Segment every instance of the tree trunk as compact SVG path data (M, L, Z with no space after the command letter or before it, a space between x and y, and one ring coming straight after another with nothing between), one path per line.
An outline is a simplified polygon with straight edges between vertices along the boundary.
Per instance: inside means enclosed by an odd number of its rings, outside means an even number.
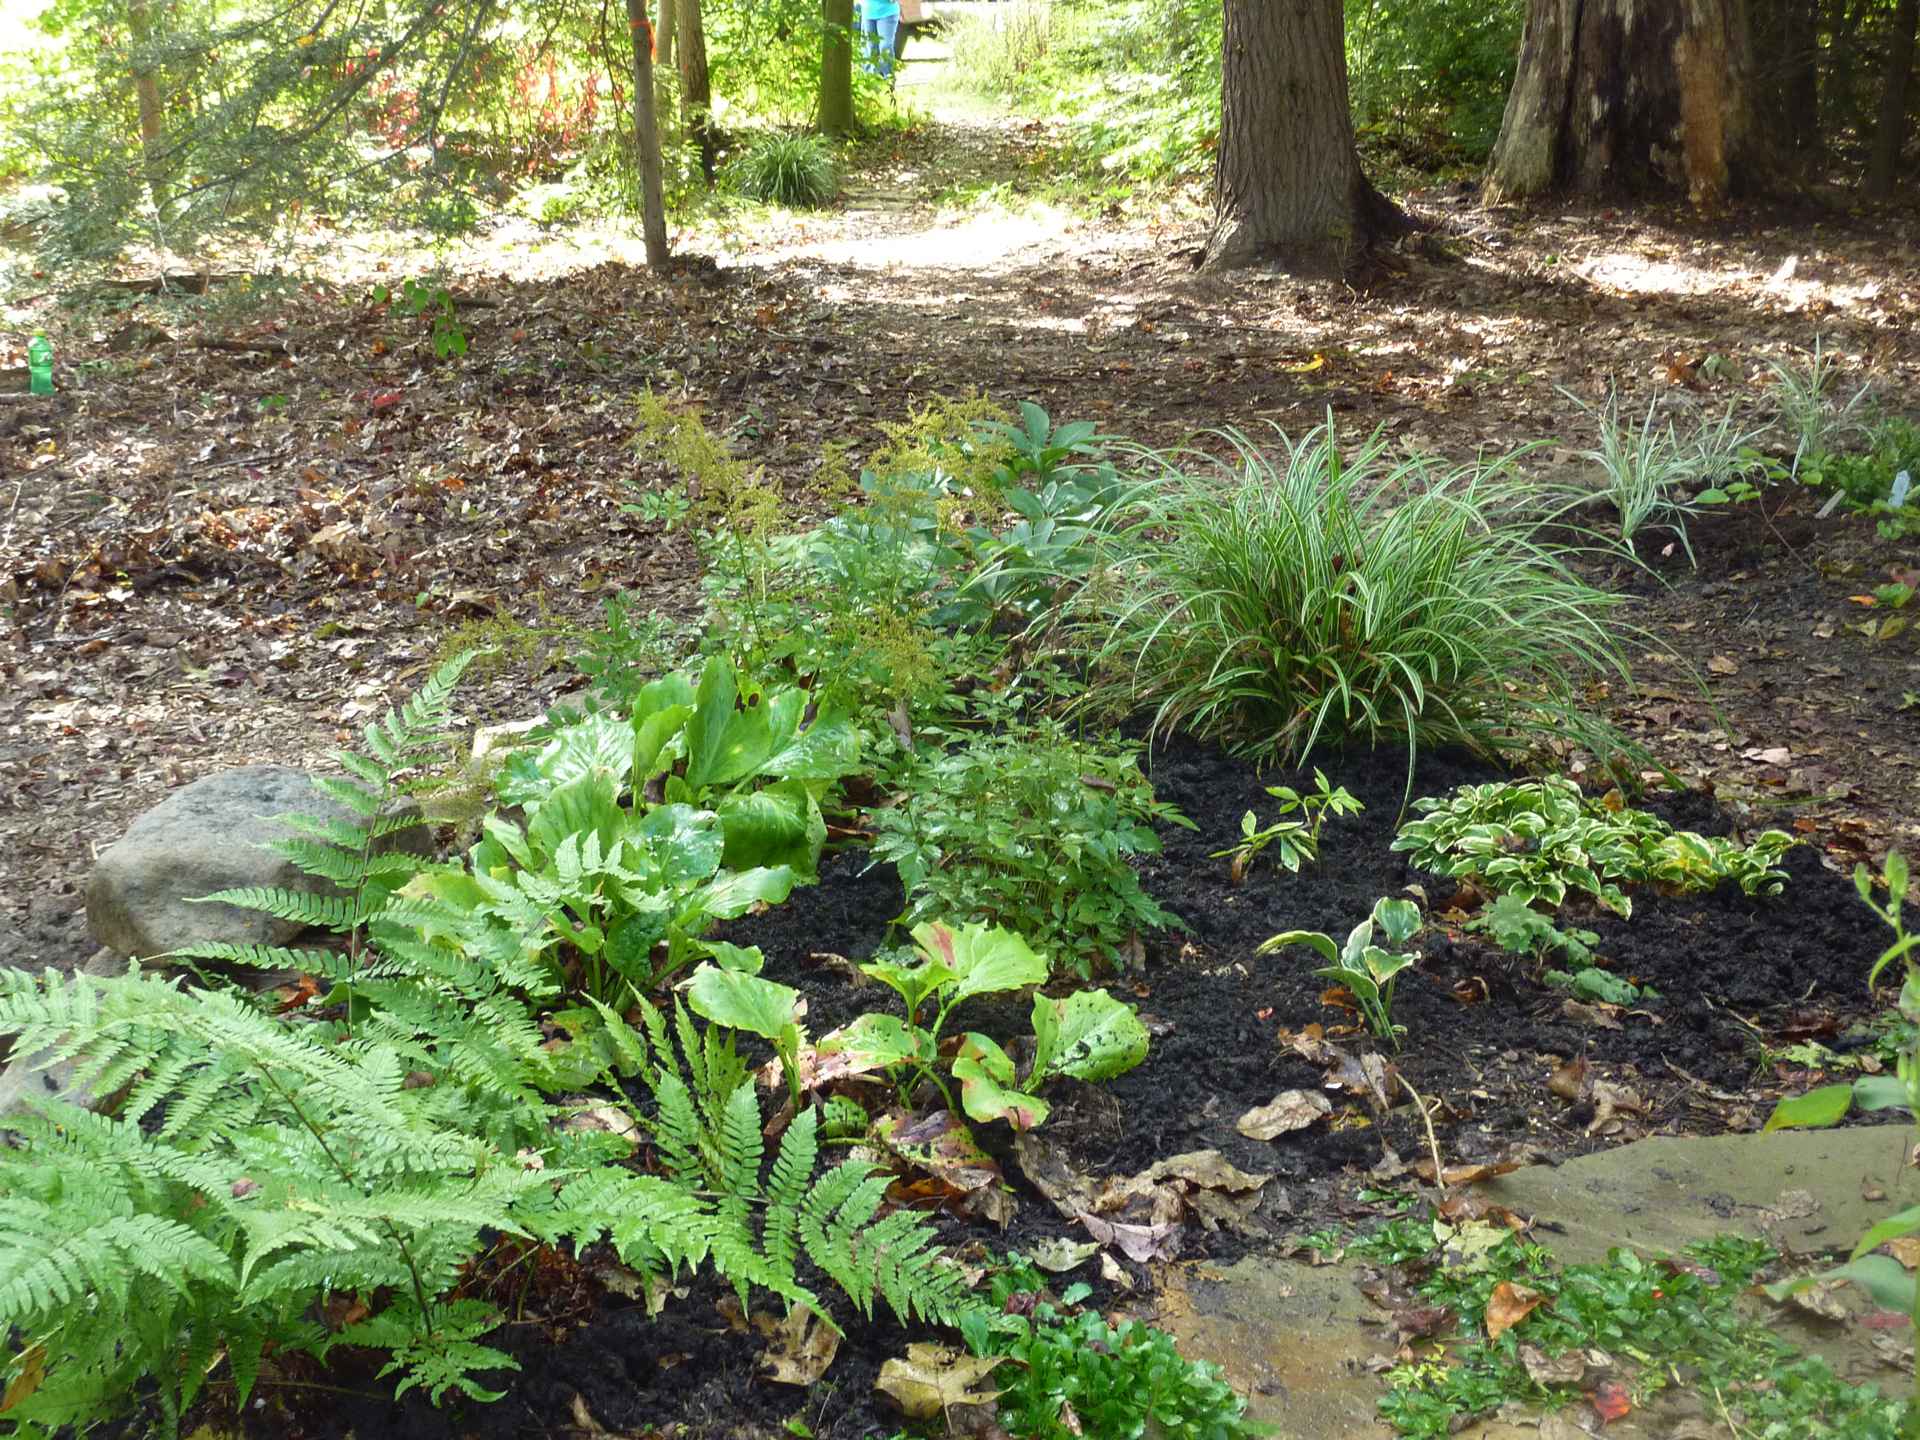
M144 172L150 198L157 216L164 222L168 207L164 154L165 148L164 110L157 75L152 65L152 18L149 0L127 0L127 19L133 59L131 72L136 101Z
M1762 167L1751 111L1751 59L1744 0L1531 0L1516 75L1490 166L1485 198L1494 204L1560 192L1637 195L1683 188L1698 207L1716 207L1732 192L1755 185Z
M1920 4L1915 0L1899 0L1893 21L1878 126L1876 127L1866 180L1866 192L1874 198L1886 198L1893 193L1900 157L1907 137L1909 92L1915 51L1916 20L1920 18Z
M1215 220L1202 265L1219 270L1270 259L1301 273L1339 273L1351 268L1380 236L1409 229L1405 216L1374 189L1362 172L1354 142L1345 55L1343 0L1225 0L1221 131L1215 172Z
M701 0L677 0L680 6L679 65L681 80L681 100L683 123L698 145L703 174L710 186L715 176L716 145L711 116L711 90Z
M823 46L818 108L818 128L824 135L844 135L853 129L852 70L853 0L823 0Z
M662 71L674 67L674 48L677 30L677 19L680 7L676 0L662 0L660 19L655 38L655 63Z
M625 0L634 50L632 72L636 159L642 182L642 213L645 254L650 267L663 268L669 261L669 247L665 220L661 150L653 78L653 30L647 13L647 0Z

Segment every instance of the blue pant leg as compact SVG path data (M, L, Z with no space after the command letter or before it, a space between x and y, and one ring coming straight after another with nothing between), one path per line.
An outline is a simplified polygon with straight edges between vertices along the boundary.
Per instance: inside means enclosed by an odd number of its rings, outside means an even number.
M862 17L858 22L862 40L861 49L862 66L871 73L882 73L879 62L879 27L881 22L876 18Z
M895 13L867 22L874 27L875 33L874 55L878 63L878 74L891 77L894 67L897 36L900 20L899 13Z

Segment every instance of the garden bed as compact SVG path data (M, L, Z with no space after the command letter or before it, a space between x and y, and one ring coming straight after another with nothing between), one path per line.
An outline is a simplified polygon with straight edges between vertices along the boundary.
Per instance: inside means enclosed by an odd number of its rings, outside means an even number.
M1147 1062L1103 1086L1067 1082L1039 1136L1074 1170L1097 1179L1135 1174L1168 1157L1213 1149L1245 1173L1272 1177L1239 1224L1184 1227L1180 1257L1221 1259L1293 1249L1296 1235L1357 1213L1355 1174L1396 1179L1428 1153L1426 1132L1401 1094L1384 1114L1358 1094L1328 1087L1329 1068L1288 1043L1314 1026L1355 1056L1375 1050L1349 1011L1328 1002L1306 950L1256 956L1257 945L1279 930L1308 927L1341 936L1379 898L1419 885L1440 917L1458 882L1419 873L1390 849L1406 785L1403 754L1353 757L1335 773L1367 809L1326 824L1320 861L1290 875L1262 866L1236 887L1216 852L1238 839L1241 812L1271 809L1265 786L1299 776L1263 773L1214 749L1180 741L1153 752L1147 766L1160 798L1176 804L1199 828L1164 827L1164 852L1141 867L1148 891L1188 927L1149 938L1140 972L1104 981L1137 1005L1154 1038ZM1783 896L1749 899L1731 885L1694 897L1636 893L1632 920L1573 911L1611 968L1663 997L1640 1011L1571 1006L1531 965L1437 922L1421 933L1422 963L1403 977L1394 1013L1407 1032L1394 1064L1434 1107L1435 1137L1448 1167L1516 1158L1560 1159L1645 1134L1752 1129L1766 1101L1750 1088L1771 1036L1835 1032L1835 1017L1861 1008L1863 976L1881 939L1849 883L1804 846L1788 853ZM539 1264L488 1267L472 1288L514 1316L492 1339L520 1360L519 1375L486 1377L508 1393L491 1406L392 1398L391 1384L346 1357L326 1371L305 1360L260 1390L246 1432L294 1437L507 1437L539 1432L775 1436L797 1417L815 1436L893 1435L900 1422L872 1386L879 1367L912 1337L889 1317L864 1324L837 1295L836 1312L848 1331L825 1381L805 1390L761 1377L769 1341L740 1316L729 1288L703 1273L656 1315L600 1283L615 1268L591 1251L577 1262L548 1251ZM728 938L766 951L766 976L801 989L815 1036L885 1004L885 993L848 964L901 937L888 933L902 901L894 874L851 848L828 855L819 884L797 890L786 904L730 926ZM1002 1251L1088 1237L1028 1182L1006 1126L976 1126L1019 1202L1006 1227L946 1217L942 1243ZM1327 1093L1332 1115L1270 1142L1246 1138L1234 1122L1290 1088ZM1125 1279L1105 1280L1087 1263L1066 1278L1091 1280L1103 1305L1151 1295L1155 1271L1111 1251ZM1484 763L1454 754L1424 757L1413 792L1427 795L1491 777ZM1024 1007L986 996L962 1004L952 1023L1008 1039L1022 1031ZM1692 794L1657 803L1669 821L1724 834L1726 819ZM1556 1069L1583 1059L1589 1092L1568 1099L1550 1086ZM1595 1108L1592 1081L1613 1085L1610 1115Z

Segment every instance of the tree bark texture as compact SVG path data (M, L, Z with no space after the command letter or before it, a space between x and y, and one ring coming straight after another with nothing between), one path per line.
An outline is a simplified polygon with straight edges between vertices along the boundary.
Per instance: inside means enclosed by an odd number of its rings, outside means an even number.
M1369 183L1360 167L1352 127L1345 53L1343 0L1225 0L1222 124L1215 173L1215 222L1203 261L1205 268L1228 268L1272 259L1300 273L1339 273L1352 268L1377 238L1407 229L1406 218Z
M676 0L680 7L678 40L682 115L683 123L698 145L703 174L710 185L714 180L717 150L711 115L711 88L701 0Z
M1880 109L1866 180L1867 194L1880 199L1892 195L1899 172L1899 160L1907 138L1910 85L1914 61L1917 20L1920 16L1920 0L1899 0L1892 23Z
M1516 75L1491 163L1485 194L1495 203L1559 193L1638 195L1683 189L1698 207L1714 208L1733 192L1756 185L1763 167L1751 106L1752 61L1745 0L1531 0Z
M128 31L133 55L132 77L137 109L145 178L155 213L164 220L168 206L166 178L164 109L157 76L151 63L152 15L149 0L127 0Z
M642 182L642 218L645 253L649 267L662 268L669 262L669 249L664 210L663 170L653 76L653 30L648 15L647 0L625 0L633 46L632 80L636 159Z
M819 131L828 135L844 135L853 129L852 71L853 0L823 0L823 19L822 60L817 110Z

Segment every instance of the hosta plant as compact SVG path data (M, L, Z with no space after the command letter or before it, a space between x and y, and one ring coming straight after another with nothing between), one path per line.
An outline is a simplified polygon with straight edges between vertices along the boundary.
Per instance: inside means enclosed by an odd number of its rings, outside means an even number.
M1279 933L1261 944L1256 953L1268 954L1296 945L1309 945L1329 963L1313 972L1345 986L1373 1034L1398 1048L1403 1028L1392 1022L1392 1007L1398 975L1417 962L1418 956L1400 949L1422 928L1419 908L1413 901L1384 897L1376 902L1368 919L1355 926L1342 945L1323 933L1298 930ZM1385 944L1375 943L1376 929Z
M820 1053L840 1057L839 1074L882 1072L890 1078L903 1102L922 1081L940 1092L950 1110L958 1109L977 1122L1005 1119L1017 1129L1026 1130L1043 1122L1050 1107L1033 1091L1059 1075L1090 1081L1109 1079L1138 1065L1148 1053L1148 1034L1132 1008L1101 990L1079 991L1058 1000L1038 993L1033 1001L1034 1058L1024 1077L996 1040L969 1031L950 1054L941 1040L949 1016L958 1004L976 996L1020 990L1045 983L1050 968L1018 935L991 926L931 924L915 926L916 961L877 960L860 968L900 996L905 1014L868 1013L820 1040ZM960 1086L959 1103L956 1107L949 1079Z
M697 679L678 673L640 687L629 716L593 712L564 723L538 750L530 747L509 758L495 784L502 805L522 807L535 816L556 790L592 773L609 778L619 799L637 814L655 804L682 804L714 812L724 840L723 863L733 871L784 864L799 878L812 880L826 832L819 805L829 788L859 766L860 738L843 717L815 709L810 693L800 687L743 684L730 659L710 658Z
M1744 847L1731 840L1675 830L1656 817L1620 803L1617 795L1591 800L1569 779L1548 777L1535 781L1514 781L1462 787L1443 798L1425 797L1412 803L1418 817L1402 826L1392 846L1422 870L1473 880L1491 893L1558 908L1571 892L1581 892L1625 918L1633 909L1625 886L1650 883L1680 894L1704 891L1731 879L1748 895L1778 895L1788 878L1777 862L1795 842L1785 831L1766 830Z

